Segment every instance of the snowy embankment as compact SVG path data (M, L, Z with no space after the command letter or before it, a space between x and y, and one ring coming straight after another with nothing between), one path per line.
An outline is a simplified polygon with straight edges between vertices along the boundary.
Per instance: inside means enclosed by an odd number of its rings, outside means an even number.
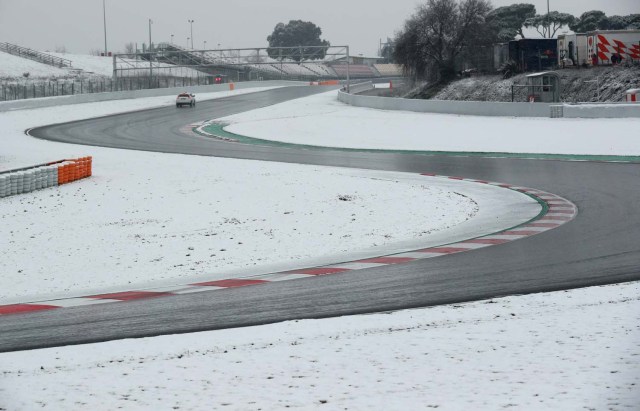
M296 321L263 326L13 353L0 354L0 410L50 409L67 411L92 409L267 410L467 410L517 409L522 410L635 410L640 402L640 300L639 283L531 295L374 315Z
M229 125L224 130L241 135L261 139L282 141L287 143L348 148L395 150L515 153L640 156L640 140L633 131L640 129L640 119L563 119L486 117L386 111L349 106L337 101L334 91L306 98L302 101L289 102L215 120Z

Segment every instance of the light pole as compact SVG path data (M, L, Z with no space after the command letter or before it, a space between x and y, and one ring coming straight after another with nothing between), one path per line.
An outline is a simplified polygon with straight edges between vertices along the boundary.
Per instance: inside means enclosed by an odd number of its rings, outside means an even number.
M551 38L551 34L550 29L551 23L549 19L550 15L550 13L549 0L547 0L547 12L548 34L548 38Z
M190 37L187 37L187 41L186 48L189 48L189 43Z
M203 49L206 50L206 46L207 42L205 39Z
M173 44L173 42L174 34L172 34L170 35L171 39L171 44Z
M190 23L191 43L191 47L193 50L193 26L194 20L189 19L188 22Z
M151 24L153 23L151 19L148 19L149 25L149 55L150 69L150 73L149 88L151 88L152 70L152 57L151 53L152 49L152 43L151 28Z
M106 57L108 55L107 42L106 20L106 11L105 0L103 0L103 13L104 33L105 51L104 53Z

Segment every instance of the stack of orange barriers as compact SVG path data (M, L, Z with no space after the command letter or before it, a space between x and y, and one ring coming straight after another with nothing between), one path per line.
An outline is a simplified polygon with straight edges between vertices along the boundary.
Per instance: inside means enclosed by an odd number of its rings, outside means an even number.
M58 169L58 185L64 184L88 177L92 175L92 156L84 157L76 159L65 160L57 165Z
M314 81L310 82L310 85L318 85L323 86L334 85L338 85L340 84L339 80L328 80L324 81Z

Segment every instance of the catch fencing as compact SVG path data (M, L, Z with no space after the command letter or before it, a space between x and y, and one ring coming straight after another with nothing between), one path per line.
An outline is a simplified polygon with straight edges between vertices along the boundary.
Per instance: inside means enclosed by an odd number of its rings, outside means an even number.
M0 101L7 101L37 98L108 92L141 90L178 87L189 87L214 84L214 80L209 76L202 76L194 77L160 77L140 76L119 78L115 81L111 79L73 80L63 80L51 81L43 80L7 81L0 82Z

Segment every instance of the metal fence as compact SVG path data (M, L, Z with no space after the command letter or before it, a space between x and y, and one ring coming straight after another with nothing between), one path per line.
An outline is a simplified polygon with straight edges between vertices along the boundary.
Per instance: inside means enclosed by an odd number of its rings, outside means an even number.
M192 86L214 84L215 80L213 77L204 75L196 77L160 77L142 76L117 78L117 80L107 79L77 80L59 80L55 81L41 80L8 81L0 82L0 101L6 101L36 98L60 96L80 94L136 90L177 87L188 87Z

